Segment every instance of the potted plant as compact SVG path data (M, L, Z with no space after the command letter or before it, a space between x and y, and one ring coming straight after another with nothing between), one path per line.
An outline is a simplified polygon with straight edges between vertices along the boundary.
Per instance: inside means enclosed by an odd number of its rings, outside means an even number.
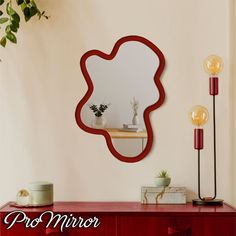
M155 185L158 187L165 187L169 186L170 182L171 182L171 178L169 176L168 172L165 170L161 170L157 176L155 178Z
M88 107L91 109L95 116L95 120L94 118L92 126L95 128L104 128L106 124L106 120L103 115L104 113L108 108L110 104L102 104L98 105L94 104L92 104Z

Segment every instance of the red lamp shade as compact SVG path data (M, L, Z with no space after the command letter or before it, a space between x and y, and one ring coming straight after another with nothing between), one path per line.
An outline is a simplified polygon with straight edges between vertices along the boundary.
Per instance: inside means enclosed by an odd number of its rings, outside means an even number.
M218 95L218 77L210 77L209 80L209 91L210 95Z
M204 134L203 129L199 128L195 128L197 129L194 129L194 148L198 150L204 149L203 148L203 132Z

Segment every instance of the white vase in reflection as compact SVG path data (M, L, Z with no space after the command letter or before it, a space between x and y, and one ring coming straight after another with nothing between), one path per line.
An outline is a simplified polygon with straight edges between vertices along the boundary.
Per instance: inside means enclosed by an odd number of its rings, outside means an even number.
M136 114L135 114L132 120L132 124L135 125L139 125L140 122L139 121L138 115Z
M92 127L95 128L100 129L105 128L106 124L106 119L103 115L99 117L95 116L92 122Z

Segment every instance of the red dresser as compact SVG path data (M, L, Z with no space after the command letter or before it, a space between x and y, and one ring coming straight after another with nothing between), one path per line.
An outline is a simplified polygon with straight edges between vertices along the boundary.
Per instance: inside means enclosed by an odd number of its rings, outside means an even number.
M22 209L11 207L11 202L0 208L1 231L0 236L41 236L48 235L55 236L59 235L70 236L165 236L169 235L178 236L236 236L236 210L232 207L226 204L220 207L192 206L192 204L182 205L143 205L137 202L56 202L53 206L41 208ZM43 212L48 211L63 216L87 219L97 217L100 223L99 227L79 228L65 227L61 233L60 221L54 229L53 224L46 228L46 222L50 218L44 217L44 221L39 223L36 228L26 228L25 223L15 223L11 229L7 230L7 226L4 222L5 217L11 212L16 210L24 212L26 216L32 220L37 219ZM15 213L7 218L8 223L12 222L15 218ZM23 215L18 217L18 221L23 220Z

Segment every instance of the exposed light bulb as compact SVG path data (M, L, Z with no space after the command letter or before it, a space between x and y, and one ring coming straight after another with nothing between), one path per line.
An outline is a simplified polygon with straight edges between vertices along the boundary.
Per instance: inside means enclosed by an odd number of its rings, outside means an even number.
M221 57L215 55L211 55L207 57L204 61L204 68L206 72L210 75L218 75L223 69L223 61Z
M195 106L190 110L189 115L191 121L193 125L200 126L202 126L206 124L208 120L209 115L208 110L204 107L200 105L197 105Z

